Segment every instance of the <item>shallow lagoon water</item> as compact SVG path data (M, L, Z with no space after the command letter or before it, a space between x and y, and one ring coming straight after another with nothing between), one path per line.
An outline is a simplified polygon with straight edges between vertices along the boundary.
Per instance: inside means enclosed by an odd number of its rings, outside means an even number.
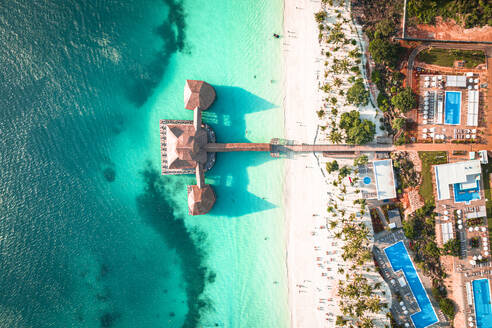
M5 292L0 294L0 320L9 327L192 327L196 326L251 327L284 327L288 322L282 194L282 161L270 158L268 154L218 154L216 166L206 175L219 197L210 215L190 218L186 212L186 184L193 183L193 177L162 177L158 174L159 162L158 120L162 118L191 119L192 113L183 108L182 89L186 78L204 79L216 87L218 100L203 117L215 130L219 141L264 142L282 135L280 43L270 35L281 30L282 1L198 1L148 0L131 3L119 1L91 1L74 3L53 1L11 1L0 9L2 79L0 83L1 180L0 225L0 286Z

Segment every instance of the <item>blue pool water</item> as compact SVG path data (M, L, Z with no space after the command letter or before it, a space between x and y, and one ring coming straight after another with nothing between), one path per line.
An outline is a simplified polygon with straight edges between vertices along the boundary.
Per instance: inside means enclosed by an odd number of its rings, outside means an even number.
M454 192L455 202L469 202L475 200L480 199L480 187L478 179L476 182L476 187L468 189L461 189L461 184L454 184Z
M371 183L371 178L367 176L363 178L364 185L365 184L367 185Z
M403 242L401 241L384 249L394 271L402 270L409 285L417 301L421 311L410 316L416 328L425 328L439 321L438 319L427 294L419 278L415 268L410 258L407 250Z
M488 328L492 327L492 311L490 294L489 279L481 279L479 280L473 280L473 291L475 303L475 309L477 328Z
M454 125L459 125L460 123L461 98L461 92L457 91L447 91L445 98L445 124Z

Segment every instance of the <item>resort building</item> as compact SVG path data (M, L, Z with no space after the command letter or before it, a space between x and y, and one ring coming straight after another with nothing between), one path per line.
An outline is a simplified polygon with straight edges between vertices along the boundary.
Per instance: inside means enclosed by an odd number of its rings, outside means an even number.
M461 143L479 142L482 137L480 133L483 128L479 121L480 111L480 77L475 72L469 72L464 75L419 75L419 104L416 115L415 120L417 122L416 139L426 142L434 141L441 142L447 142L455 140Z
M434 166L436 181L437 200L446 200L451 198L451 185L454 190L454 202L469 202L475 200L480 199L480 187L481 167L480 160L470 160L472 161L467 161L438 165Z
M163 175L190 174L196 174L197 185L188 186L188 204L190 215L198 215L208 213L215 203L216 197L214 192L211 186L205 184L204 172L212 167L215 162L215 152L207 152L206 146L210 143L215 143L215 134L211 128L207 125L202 123L201 116L201 111L209 108L215 99L215 92L212 86L205 82L193 80L187 80L184 89L184 98L185 108L189 109L194 111L194 121L178 120L161 120L160 125L161 147L161 170Z
M395 183L392 160L390 159L386 159L384 160L377 160L365 165L359 166L359 171L360 183L359 183L363 198L370 199L386 200L396 198L396 190Z

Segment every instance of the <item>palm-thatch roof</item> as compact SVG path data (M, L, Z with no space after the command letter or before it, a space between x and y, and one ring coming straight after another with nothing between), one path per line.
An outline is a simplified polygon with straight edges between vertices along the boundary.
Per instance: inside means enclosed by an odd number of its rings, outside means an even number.
M209 84L203 81L195 80L187 80L185 84L184 91L184 101L186 109L193 110L197 108L201 110L205 110L209 108L212 104L216 98L216 94L214 88Z
M200 215L208 213L211 209L215 203L216 199L215 193L210 185L206 185L202 188L200 188L196 185L188 185L188 199L189 215Z
M196 131L193 125L181 124L168 124L166 127L166 137L167 164L169 169L186 169L195 168L198 163L205 164L207 160L207 153L204 146L207 144L207 133L203 128Z

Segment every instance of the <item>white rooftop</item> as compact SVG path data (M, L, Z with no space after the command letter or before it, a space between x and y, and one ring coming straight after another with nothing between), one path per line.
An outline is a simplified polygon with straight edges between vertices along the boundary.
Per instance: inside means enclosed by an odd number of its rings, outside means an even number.
M439 165L434 166L436 178L436 185L438 200L443 200L450 199L450 190L449 186L458 183L467 184L474 183L476 179L481 173L481 169L480 160L472 160L468 161L458 162Z
M441 223L441 227L442 239L443 244L444 244L453 238L453 230L452 223L450 222L444 222L446 223Z
M463 76L455 75L447 75L446 78L446 87L466 87L466 76L462 75Z
M377 198L381 200L396 198L396 190L392 162L391 158L386 160L381 160L373 161L374 174L376 182Z

